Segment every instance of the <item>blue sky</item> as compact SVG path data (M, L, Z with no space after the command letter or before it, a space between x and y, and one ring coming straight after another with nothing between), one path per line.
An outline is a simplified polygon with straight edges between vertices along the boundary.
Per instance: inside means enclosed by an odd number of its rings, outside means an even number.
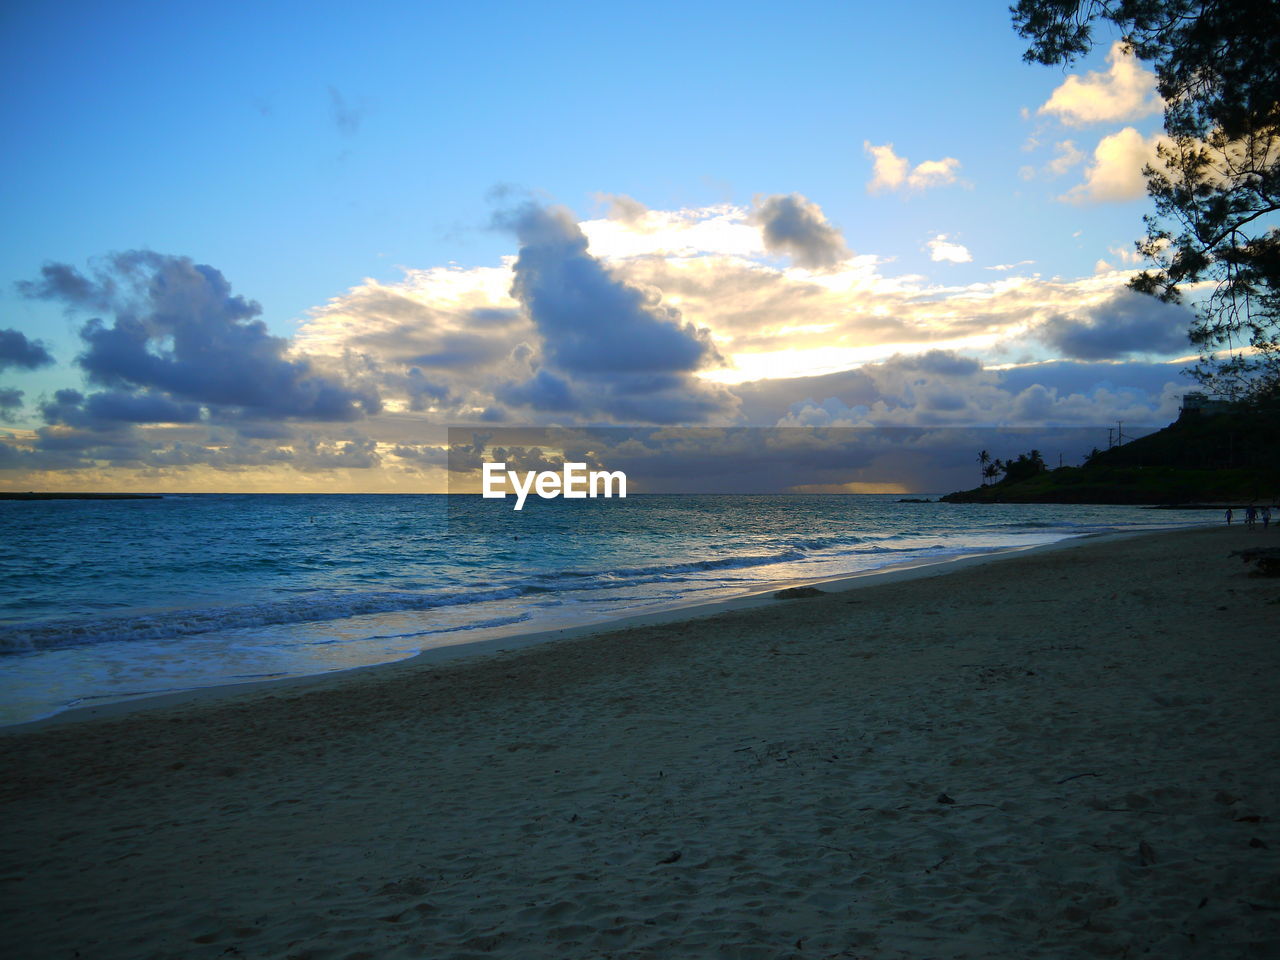
M9 145L0 157L0 327L42 344L55 363L0 371L0 389L23 392L2 426L14 484L195 488L431 488L439 473L392 450L482 415L510 423L643 421L642 387L604 380L570 364L565 323L612 324L586 300L564 321L506 293L514 263L553 248L529 241L530 210L550 211L558 250L580 232L598 284L645 292L638 334L588 343L597 360L648 330L670 345L682 324L707 334L695 367L656 364L654 422L742 422L743 382L810 377L762 415L774 421L919 422L958 406L895 393L851 395L811 377L860 370L887 390L903 363L932 349L980 364L974 380L932 384L965 395L968 423L1106 421L1117 412L1167 422L1184 347L1162 332L1138 350L1150 330L1185 326L1183 319L1120 296L1147 203L1135 171L1160 125L1140 67L1109 54L1109 41L1071 70L1026 65L1005 4L669 3L265 4L9 3L0 14L0 104ZM46 264L63 263L86 277L115 270L108 255L141 249L172 258L138 270L207 264L262 311L218 320L228 332L258 320L281 342L253 341L274 358L288 402L241 396L177 361L164 377L76 361L90 349L83 325L96 315L108 328L137 303L72 303L62 291L34 289ZM331 421L292 394L322 381L354 406ZM681 248L673 227L715 222L729 230ZM393 294L417 305L413 323L391 323L382 305ZM238 335L224 338L212 366L234 373ZM910 319L910 332L869 331L870 316ZM511 310L510 321L486 326L466 310ZM169 327L145 346L156 357L174 348ZM182 421L147 420L142 408L174 410L185 409ZM1026 385L1028 363L1062 379ZM988 390L1009 392L1009 405L973 403ZM1030 402L1037 384L1057 403Z

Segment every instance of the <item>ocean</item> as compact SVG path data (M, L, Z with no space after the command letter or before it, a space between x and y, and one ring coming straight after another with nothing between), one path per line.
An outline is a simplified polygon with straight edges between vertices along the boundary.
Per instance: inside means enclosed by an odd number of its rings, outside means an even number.
M910 563L925 563L1044 544L1089 533L1152 529L1207 522L1203 513L1118 506L992 505L899 502L895 496L631 496L626 499L532 500L517 514L508 502L438 495L208 495L139 500L0 501L0 725L24 722L79 707L204 687L324 673L412 657L423 650L502 636L584 625L757 592L789 583L819 581Z

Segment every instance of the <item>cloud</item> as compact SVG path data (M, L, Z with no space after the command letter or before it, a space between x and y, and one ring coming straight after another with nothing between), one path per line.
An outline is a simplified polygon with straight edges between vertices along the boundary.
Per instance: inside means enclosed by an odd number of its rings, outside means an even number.
M393 447L389 452L395 457L430 466L443 467L448 464L449 450L448 446L442 446L426 444L400 444Z
M99 402L100 412L115 411L131 423L145 409L173 413L181 403L205 405L214 417L257 416L337 421L358 419L381 408L375 391L348 385L336 376L319 373L307 358L288 356L288 341L268 334L257 303L231 293L230 285L218 270L186 259L142 250L112 255L91 280L65 264L46 265L40 281L19 284L25 296L63 302L73 310L90 305L104 306L115 316L110 325L100 317L89 320L79 332L87 347L77 360L92 382L115 392ZM125 403L125 394L133 394L134 402Z
M701 374L726 383L846 369L896 353L915 353L931 348L986 350L1042 319L1105 299L1124 285L1124 277L1103 275L1068 281L1015 273L962 284L941 284L920 276L884 276L874 258L851 261L829 274L802 276L765 264L718 258L629 261L619 273L660 289L694 324L709 329L730 366ZM1046 346L1036 343L1016 359L1051 359ZM1004 264L1007 271L1020 265Z
M796 265L813 270L832 267L851 256L840 232L828 222L819 207L798 193L785 195L774 195L756 199L755 221L760 225L766 250L772 253L787 253Z
M1125 290L1106 301L1074 315L1055 314L1032 328L1030 335L1052 346L1064 357L1079 360L1123 359L1135 355L1175 355L1189 351L1188 328L1191 317L1184 308L1164 303L1148 296Z
M1146 195L1146 180L1142 172L1145 166L1158 163L1157 146L1164 138L1160 133L1145 139L1135 128L1127 127L1103 138L1095 148L1091 165L1086 169L1084 182L1072 188L1058 199L1075 204L1087 204L1109 202L1125 202L1141 198Z
M873 157L873 176L867 185L867 192L872 193L905 189L921 191L930 188L958 183L957 173L961 163L953 157L924 161L912 168L908 160L895 154L892 144L874 145L864 140L864 150Z
M1134 267L1144 262L1145 258L1136 248L1114 247L1108 247L1108 253L1121 264L1127 267ZM1094 267L1097 272L1112 271L1118 269L1106 260L1099 259Z
M1140 66L1134 55L1125 51L1123 42L1115 41L1107 55L1108 67L1106 72L1092 71L1083 76L1071 75L1052 93L1048 101L1039 108L1038 113L1054 115L1066 125L1077 126L1098 123L1134 120L1160 111L1164 104L1156 92L1156 75Z
M0 372L10 368L25 369L30 370L55 363L54 359L40 340L28 340L24 334L14 329L0 330Z
M1145 262L1147 258L1137 249L1137 244L1129 248L1123 247L1109 246L1107 249L1113 260L1119 263L1120 267L1114 266L1112 261L1100 259L1095 263L1095 272L1101 273L1139 266ZM1162 248L1168 246L1169 240L1157 241L1157 246Z
M24 390L12 388L0 388L0 421L11 423L16 422L15 411L23 407Z
M159 429L89 422L87 426L73 426L60 421L37 429L32 437L6 443L0 440L0 467L33 471L96 471L104 466L139 471L154 482L157 477L210 476L209 471L239 473L254 471L265 476L275 475L278 482L281 469L307 474L330 474L342 470L373 471L382 465L381 443L373 437L350 436L328 437L292 432L264 439L230 436L226 430L211 429L206 425ZM85 400L73 391L58 391L62 396L51 402L73 412Z
M692 371L717 359L708 338L681 320L678 310L662 305L656 292L640 290L612 276L602 262L587 252L587 239L567 210L545 208L530 204L501 217L514 230L522 245L514 267L512 294L524 307L544 339L545 358L563 371L580 374L645 374Z
M761 422L773 417L778 426L835 427L943 426L952 427L1047 426L1091 426L1120 420L1158 425L1176 418L1181 398L1190 385L1176 365L1060 362L991 370L976 360L947 351L931 351L925 355L895 357L851 371L820 377L739 385L744 409ZM1125 377L1127 386L1116 386L1116 377Z
M575 410L579 405L579 401L574 395L568 381L543 368L523 383L511 383L499 387L496 393L496 399L512 406L526 406L538 411L566 412Z
M984 282L944 283L919 275L887 272L885 259L850 254L822 270L798 270L771 257L759 219L757 208L724 204L688 210L631 210L635 217L577 222L565 210L524 205L499 218L518 240L497 265L407 270L398 282L366 280L312 311L291 342L267 334L257 304L236 295L216 270L156 254L123 255L83 271L53 263L23 290L100 320L83 325L85 388L54 393L22 411L46 419L35 431L0 431L0 459L14 488L220 489L233 473L237 489L423 490L443 487L442 455L431 434L451 425L540 424L758 425L865 426L965 429L971 426L1169 422L1189 385L1174 364L1133 361L1182 351L1188 316L1123 291L1124 275L1112 272L1070 280L1001 273ZM720 479L755 463L800 482L822 448L790 440L785 448L742 452L718 465ZM801 254L832 249L839 237L816 229L794 233ZM804 198L783 194L802 226L826 223ZM3 391L0 414L21 410L18 391ZM960 254L954 234L931 239ZM677 457L647 468L659 472L687 461ZM1000 369L984 366L977 355L1003 359ZM342 415L332 423L318 422L332 408Z
M926 242L930 252L931 261L940 262L962 263L971 262L973 258L967 248L962 245L948 240L946 234L940 234Z
M355 373L374 382L388 409L433 410L437 415L458 420L491 402L493 385L527 373L538 352L528 343L537 341L537 330L507 292L511 282L510 267L466 270L447 267L408 271L401 282L393 284L368 280L314 310L295 338L296 349L324 358L330 366L350 366L359 357L365 368Z
M1064 174L1073 167L1078 165L1084 161L1086 156L1070 139L1055 144L1056 157L1048 164L1047 170L1051 175L1058 176Z
M265 444L236 441L218 444L202 444L179 442L155 447L144 454L149 464L171 467L209 466L219 470L236 472L249 467L287 467L302 473L316 473L350 469L366 471L379 467L382 462L377 441L368 437L325 438L304 434L289 437L286 443Z
M336 442L309 438L300 443L295 442L292 449L291 467L305 471L324 471L336 469L350 469L367 470L380 466L381 460L377 450L377 442L370 438L359 438Z
M198 404L176 402L163 394L107 391L92 394L87 397L74 390L58 390L53 401L40 405L46 423L66 425L94 430L110 430L122 424L159 423L195 423L201 421L202 407Z
M948 185L957 182L956 173L960 165L958 160L949 157L935 161L924 161L917 165L907 177L907 187L922 190L930 187Z
M895 155L892 143L874 147L869 141L864 141L864 150L873 157L873 178L867 185L868 192L878 192L897 189L905 184L909 167L908 161Z
M1074 140L1064 140L1054 143L1054 156L1047 164L1040 168L1032 165L1025 165L1019 168L1019 176L1024 180L1031 181L1040 176L1052 178L1061 176L1085 161L1088 155L1078 147Z
M604 246L611 254L596 252L599 219L576 225L589 242L585 250L567 214L552 234L559 245L533 240L520 246L524 272L538 255L552 262L538 273L539 298L531 286L514 299L516 257L507 257L502 266L408 271L402 283L365 282L314 313L297 335L297 348L340 365L355 356L372 358L370 373L392 411L421 411L435 422L474 423L487 411L512 423L616 421L636 410L637 422L654 422L644 412L667 419L685 412L722 421L737 405L732 393L708 396L712 385L823 373L930 349L986 351L1007 343L1005 361L1043 361L1062 356L1050 342L1026 338L1026 330L1054 316L1079 316L1123 288L1125 278L1112 272L1068 281L1020 272L1030 261L997 265L986 282L940 283L919 275L887 274L875 255L856 255L825 271L807 273L769 259L751 208L718 206L676 211L651 210L631 232L614 220ZM659 326L659 343L674 342L678 351L651 359L648 373L613 372L609 351L626 350L644 357L653 344L641 336L643 350L630 348L612 327L622 323L644 332ZM416 365L416 361L466 355L465 367ZM744 254L743 233L754 237L754 254ZM654 224L666 236L646 248ZM482 334L490 348L480 351L475 338ZM954 234L941 241L960 248ZM678 239L700 235L697 245ZM575 317L562 317L575 304Z
M608 218L615 220L619 220L629 224L636 224L643 220L649 211L646 206L628 195L600 193L596 195L596 199L608 204Z
M611 210L609 217L582 222L578 225L586 236L594 256L611 261L643 257L687 257L713 254L728 256L753 257L764 252L762 233L744 208L730 204L721 204L708 207L670 211L650 210L629 219Z
M579 413L653 422L699 421L727 406L728 396L721 390L690 377L693 371L722 362L707 333L684 321L678 310L663 303L660 293L624 282L588 251L588 239L567 210L528 203L498 215L494 221L515 233L521 246L512 270L511 294L522 306L541 338L541 363L550 370L544 377L507 385L498 398L510 403L520 397L536 409L576 397ZM562 387L571 383L575 389L571 396Z

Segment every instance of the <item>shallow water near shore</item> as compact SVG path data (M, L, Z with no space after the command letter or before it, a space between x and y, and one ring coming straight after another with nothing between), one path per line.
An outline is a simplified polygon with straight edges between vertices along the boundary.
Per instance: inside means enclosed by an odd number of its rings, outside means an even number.
M19 723L80 706L210 686L316 674L408 658L423 650L499 636L584 625L749 594L776 584L829 579L891 567L1044 544L1091 533L1152 529L1209 522L1203 512L1104 506L906 504L891 496L633 496L624 500L536 501L517 514L501 502L427 495L175 495L160 500L4 502L0 511L0 724Z

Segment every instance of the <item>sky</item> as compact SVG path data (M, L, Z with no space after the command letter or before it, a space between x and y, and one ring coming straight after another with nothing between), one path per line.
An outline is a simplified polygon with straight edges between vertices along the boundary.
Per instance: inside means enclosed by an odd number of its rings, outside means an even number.
M1125 291L1148 204L1141 175L1162 129L1153 76L1104 33L1091 56L1067 68L1026 64L1005 3L834 3L260 3L13 2L0 7L0 103L7 143L0 162L0 489L427 492L447 490L446 430L528 426L701 428L1096 428L1167 424L1190 388L1186 311ZM859 488L926 489L929 479L862 475Z

